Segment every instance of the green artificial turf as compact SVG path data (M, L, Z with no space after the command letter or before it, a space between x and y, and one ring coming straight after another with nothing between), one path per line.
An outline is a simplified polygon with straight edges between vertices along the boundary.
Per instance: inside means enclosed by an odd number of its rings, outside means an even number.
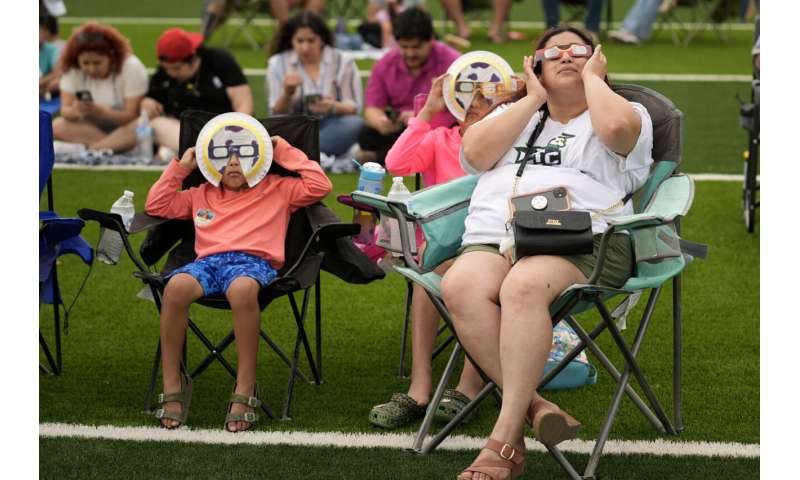
M685 238L710 244L710 257L689 266L684 277L684 401L686 428L681 440L759 442L759 339L759 236L746 234L739 210L740 184L734 183L698 182L694 208L682 225ZM96 264L70 319L69 334L64 337L64 376L56 377L40 376L40 421L98 424L145 425L153 421L142 414L142 401L158 334L158 322L154 305L134 297L143 284L132 276L133 265L127 259L117 266ZM292 422L269 422L262 428L319 431L368 431L367 414L372 405L388 400L392 392L406 389L409 381L396 378L405 284L396 274L368 285L350 285L324 272L322 279L324 385L297 384ZM69 216L82 206L106 210L123 189L134 189L139 210L148 187L158 177L156 172L129 172L97 173L56 170L55 177L57 211ZM665 400L671 397L671 343L670 288L665 288L640 359L658 394ZM197 379L191 414L192 426L213 428L221 425L232 381L218 364ZM581 438L592 438L598 431L613 386L608 375L601 374L597 385L570 392L556 392L550 396L584 423ZM263 351L258 369L263 392L276 410L281 406L288 371L274 354ZM262 324L284 349L291 351L295 329L287 301L282 298L264 312ZM614 427L613 438L646 439L659 437L627 400ZM219 340L229 331L230 314L194 306L191 315L213 340ZM59 273L65 296L70 301L88 269L74 257L64 257ZM351 210L330 200L355 188L356 175L331 175L336 189L327 202L342 218L349 219ZM460 432L479 436L488 432L496 413L492 401L483 405L476 420ZM41 325L48 338L52 338L51 309L44 307L40 314ZM195 364L205 351L194 339L189 346L190 363ZM83 230L86 238L96 242L97 226L91 223ZM596 316L585 316L584 325L593 325ZM444 367L444 357L435 362L436 372ZM137 246L143 235L133 237ZM611 346L607 337L600 345Z
M439 451L426 456L415 456L398 450L353 448L274 446L231 446L153 442L139 443L131 442L42 438L40 442L40 479L78 480L117 478L166 479L186 478L247 479L312 479L317 480L350 479L382 479L403 480L453 478L474 460L475 451ZM602 479L704 480L714 478L741 479L759 477L759 459L682 457L657 457L637 455L607 455L601 460L599 472ZM544 479L563 478L563 473L555 462L542 453L528 453L524 479ZM566 458L581 468L589 456L566 453Z

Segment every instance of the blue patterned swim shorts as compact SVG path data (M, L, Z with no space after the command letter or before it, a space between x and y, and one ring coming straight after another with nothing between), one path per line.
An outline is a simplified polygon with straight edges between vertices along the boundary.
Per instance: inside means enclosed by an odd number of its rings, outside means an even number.
M259 257L245 253L236 251L215 254L205 257L185 265L173 271L168 275L168 279L179 273L189 274L199 282L203 289L204 296L224 295L233 281L237 278L243 276L250 277L256 280L262 287L266 285L276 277L277 271L265 260Z

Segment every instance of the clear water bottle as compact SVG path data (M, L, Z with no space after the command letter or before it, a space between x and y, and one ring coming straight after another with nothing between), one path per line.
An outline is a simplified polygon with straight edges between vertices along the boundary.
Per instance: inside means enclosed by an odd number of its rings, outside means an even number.
M96 253L97 258L104 263L112 265L118 263L119 261L123 246L123 240L118 232L102 229L100 239ZM130 191L125 190L123 195L112 205L110 212L115 213L120 215L125 229L128 230L135 214L135 207L133 201L134 193Z
M394 218L386 218L381 225L381 233L378 239L378 244L386 249L391 251L393 256L398 257L402 256L402 246L398 220ZM411 205L412 195L403 182L403 177L393 177L393 182L387 197L391 201L400 202L406 205L407 210L411 211ZM412 253L416 253L416 247L415 224L408 221L407 226L408 237L410 241L410 249Z
M146 111L142 110L136 127L137 145L137 154L145 164L151 164L153 161L153 131L149 124L149 118Z

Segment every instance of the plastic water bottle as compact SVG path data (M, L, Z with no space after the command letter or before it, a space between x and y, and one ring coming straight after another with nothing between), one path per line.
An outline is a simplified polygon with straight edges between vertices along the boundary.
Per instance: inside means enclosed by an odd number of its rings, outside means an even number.
M142 159L145 164L149 164L153 162L153 131L149 124L149 118L146 111L142 110L136 127L137 145L137 154Z
M113 265L118 263L123 247L123 240L118 232L105 229L102 229L101 235L96 254L98 259L104 263ZM112 205L110 212L115 213L120 215L126 231L129 229L135 213L135 209L133 201L134 193L130 191L125 190L123 195Z
M401 244L399 221L393 218L386 218L382 225L382 231L383 235L379 236L379 245L391 251L393 256L398 257L402 256L402 242ZM387 197L391 201L404 203L407 210L411 211L411 205L412 195L403 182L403 177L393 177L393 182ZM410 241L410 249L412 253L416 252L415 224L408 221L407 226L408 237Z
M376 194L380 194L383 189L383 179L385 175L385 169L380 165L374 162L368 162L360 166L360 175L357 190L364 191Z

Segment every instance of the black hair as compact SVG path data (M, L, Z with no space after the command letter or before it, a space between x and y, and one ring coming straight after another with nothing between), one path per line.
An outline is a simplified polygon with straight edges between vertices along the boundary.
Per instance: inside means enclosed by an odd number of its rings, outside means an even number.
M39 26L44 28L52 35L59 35L59 28L58 21L56 17L48 14L44 14L39 16Z
M534 42L534 51L544 48L544 46L550 38L556 35L567 32L572 33L578 36L588 45L592 47L593 52L596 46L591 35L585 30L564 24L562 24L550 28L545 31L540 38ZM541 72L541 62L534 65L534 73L538 76Z
M424 10L418 7L413 7L405 10L396 16L392 23L393 33L396 40L409 40L418 39L424 41L429 41L433 39L433 23L430 14Z
M272 55L293 49L292 48L292 39L297 30L301 28L308 28L321 38L323 44L333 47L335 45L333 35L323 18L317 14L309 11L301 11L290 18L286 23L281 26L272 42L273 46L270 50L270 55Z
M200 44L194 51L185 58L176 60L165 56L159 56L158 59L159 62L174 63L181 63L190 64L197 58L202 57L202 56L206 50L204 44Z

